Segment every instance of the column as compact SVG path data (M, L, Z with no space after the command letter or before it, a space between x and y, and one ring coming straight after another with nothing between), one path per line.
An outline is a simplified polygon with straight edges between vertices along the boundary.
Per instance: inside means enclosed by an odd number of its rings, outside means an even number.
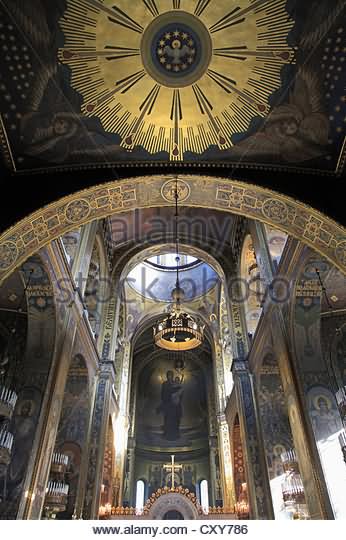
M91 438L91 434L93 418L92 411L93 413L93 404L95 403L97 386L98 378L98 373L94 378L91 392L90 405L90 414L89 418L87 435L86 440L86 447L82 454L82 462L80 467L80 471L78 487L75 506L75 513L76 519L82 519L83 511L84 501L86 494L86 488L88 472L89 460L89 449Z
M233 511L235 501L234 488L232 477L233 476L229 429L225 414L219 414L217 419L218 421L219 446L220 450L220 472L222 480L223 507L229 511Z
M209 452L210 474L210 482L209 497L210 495L209 505L212 507L216 506L216 485L217 479L216 462L216 458L218 450L218 440L214 437L209 437Z
M333 514L316 445L307 409L305 404L301 381L299 375L298 367L294 368L287 344L285 322L280 308L275 308L273 312L271 322L273 335L277 337L274 341L274 350L277 357L287 404L290 423L294 444L296 450L307 503L311 519L333 519Z
M125 469L127 454L128 441L129 419L130 384L131 376L131 343L127 340L122 343L123 351L119 383L119 389L120 393L119 398L119 411L117 421L118 428L121 433L117 433L118 437L116 440L116 470L120 480L120 484L119 505L123 505L123 500L125 480Z
M263 443L252 376L249 371L247 362L243 359L235 359L233 365L232 371L233 371L242 437L245 457L250 508L250 515L252 519L274 519L270 488Z
M87 475L83 513L83 519L97 519L100 499L106 439L106 434L108 426L110 399L115 375L113 362L109 361L101 361L99 371L95 395L94 407L92 415L92 422L89 445L88 471Z
M121 303L121 283L118 281L113 284L113 289L110 295L110 299L105 310L105 321L101 335L102 338L100 348L103 362L111 362L115 367L116 373L116 377L113 382L117 400L118 409L116 417L114 421L115 443L114 466L114 476L113 480L114 488L114 504L121 506L123 501L124 480L127 446L127 442L129 422L128 411L130 368L130 358L131 350L130 343L122 339L121 344L122 351L118 351L120 339L118 340L119 315Z
M44 422L38 446L34 447L31 455L35 461L33 468L33 475L29 484L24 485L22 500L20 504L17 519L40 519L45 496L45 489L49 474L51 460L54 448L62 405L64 392L77 326L75 316L69 308L65 316L64 328L60 336L61 347L60 353L58 353L51 371L50 380L47 386L46 396L42 405L42 409L45 413Z
M128 472L128 476L127 480L128 484L127 488L128 496L128 502L129 506L135 506L135 475L135 438L129 437L128 441L127 456L128 464L127 462Z
M81 519L84 515L93 515L93 512L98 513L98 504L94 503L95 498L99 501L102 479L106 434L109 416L112 412L110 408L112 388L115 378L115 369L114 365L115 349L117 330L116 304L117 302L115 294L109 294L110 299L105 307L103 328L101 329L99 350L101 358L100 371L94 379L91 402L93 408L90 415L87 439L88 449L83 453L77 499L76 500L75 514L77 519ZM81 268L81 275L85 275L89 267L92 250L95 241L96 229L93 222L84 228L83 242L81 243L79 255L88 253L87 260L87 265L79 259L76 264ZM93 493L92 484L89 477L90 473L90 460L95 461L95 454L98 473L100 474L99 486L99 490ZM103 452L98 452L93 437L97 432L98 428L104 434ZM105 425L96 426L95 414L97 399L99 401L97 414L101 415ZM102 397L100 393L106 381L110 392L104 396L105 401L102 407ZM113 478L114 492L116 492L118 479ZM104 380L107 378L107 370L109 375L109 381ZM101 377L103 381L100 387ZM87 504L84 503L87 498Z
M233 284L231 283L231 291L229 292L230 304L230 317L233 334L232 346L233 350L233 358L246 358L249 348L249 340L246 325L244 309L236 300L240 294L239 281L234 280Z
M104 324L102 329L101 340L101 354L102 358L106 360L110 360L114 361L115 357L115 352L117 337L117 302L115 294L115 290L113 289L110 295L110 299L105 309L105 319Z
M129 505L134 507L136 502L136 488L135 484L136 480L135 475L136 447L136 427L135 423L136 419L137 397L137 392L129 390L129 396L130 400L129 405L129 426L128 449L127 457L128 461L128 499ZM137 386L137 381L133 380L131 386L134 390Z
M82 229L81 237L79 247L73 263L72 273L73 277L82 297L84 296L88 276L91 258L96 236L98 226L98 222L95 221L84 226Z
M217 480L215 462L215 448L218 452L217 413L216 404L217 406L217 399L215 395L215 385L212 379L208 377L206 384L208 415L209 448L209 452L210 488L209 492L210 506L215 506L216 498L216 484ZM199 486L196 485L197 490Z
M269 250L264 224L256 221L251 221L249 225L251 235L253 242L256 255L257 264L258 264L260 271L261 278L267 287L271 283L275 274L274 266L272 260Z
M217 423L217 431L219 447L220 467L220 471L222 482L223 504L225 508L229 509L233 508L234 502L234 492L232 478L232 464L230 448L230 443L228 427L225 416L226 401L224 369L222 349L220 345L220 335L217 333L214 337L214 345L215 349L214 353L215 371L216 371L215 382L216 411ZM212 471L214 472L214 495L215 493L216 475L215 458L214 454L213 459L214 463Z

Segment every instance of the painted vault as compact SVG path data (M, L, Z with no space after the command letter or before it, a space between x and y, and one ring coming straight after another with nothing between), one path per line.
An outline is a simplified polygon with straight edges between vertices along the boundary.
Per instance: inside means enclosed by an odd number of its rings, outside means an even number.
M195 163L308 170L338 172L344 163L345 101L343 78L345 55L345 0L328 1L266 0L239 0L235 2L208 0L133 0L130 6L127 0L56 0L48 5L43 0L13 1L7 3L1 2L0 46L2 50L0 87L1 141L7 164L15 171L71 167L106 166L133 163Z

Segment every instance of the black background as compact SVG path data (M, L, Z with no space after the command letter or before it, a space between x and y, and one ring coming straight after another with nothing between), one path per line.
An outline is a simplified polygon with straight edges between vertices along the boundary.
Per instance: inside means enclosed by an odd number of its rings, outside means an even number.
M321 175L301 174L294 172L283 172L263 170L237 170L224 168L190 167L186 165L180 167L144 167L111 169L103 170L63 171L28 175L22 174L12 175L3 166L1 169L2 187L0 228L2 232L12 225L32 212L64 196L85 188L111 180L151 174L170 174L179 173L206 174L221 177L237 179L265 187L292 197L315 208L328 215L340 223L346 226L345 198L345 178Z

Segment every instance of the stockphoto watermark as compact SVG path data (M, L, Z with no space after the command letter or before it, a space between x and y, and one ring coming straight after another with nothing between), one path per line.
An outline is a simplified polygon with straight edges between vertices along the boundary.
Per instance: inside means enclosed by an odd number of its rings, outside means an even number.
M87 279L80 275L77 279L77 290L84 291L82 297L87 306L91 304L95 306L109 303L115 296L121 299L126 304L136 304L141 301L141 297L154 302L172 303L171 293L175 286L175 273L167 277L167 272L157 273L153 276L152 268L141 265L140 271L135 277L129 276L117 283L111 278ZM284 304L288 302L291 294L291 284L284 276L276 276L269 285L259 277L249 281L240 277L223 278L222 283L217 274L211 277L209 272L203 267L196 278L182 276L179 283L184 292L182 303L187 303L198 297L206 296L214 287L223 284L227 297L231 303L246 304L254 299L261 306L268 301L277 304ZM58 304L71 304L74 298L75 292L68 277L57 281L57 295L56 300ZM130 294L131 291L138 294Z

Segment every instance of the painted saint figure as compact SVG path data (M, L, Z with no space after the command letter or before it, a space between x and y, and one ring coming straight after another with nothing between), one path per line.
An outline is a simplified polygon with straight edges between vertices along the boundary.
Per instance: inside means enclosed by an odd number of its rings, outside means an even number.
M37 422L37 414L35 414L35 409L36 405L32 399L25 399L17 407L13 420L14 444L12 457L8 472L9 488L11 497L14 498L20 496L28 463L28 457L31 451Z
M340 417L336 411L332 407L332 405L329 399L322 395L317 398L315 405L315 410L312 411L311 414L313 426L317 440L323 440L327 438L340 430L342 426L341 425Z
M180 424L183 412L182 408L183 388L183 379L179 377L174 377L174 372L169 370L167 373L167 380L162 383L161 392L161 403L157 411L158 413L162 413L164 418L164 438L170 441L178 440L180 437Z

